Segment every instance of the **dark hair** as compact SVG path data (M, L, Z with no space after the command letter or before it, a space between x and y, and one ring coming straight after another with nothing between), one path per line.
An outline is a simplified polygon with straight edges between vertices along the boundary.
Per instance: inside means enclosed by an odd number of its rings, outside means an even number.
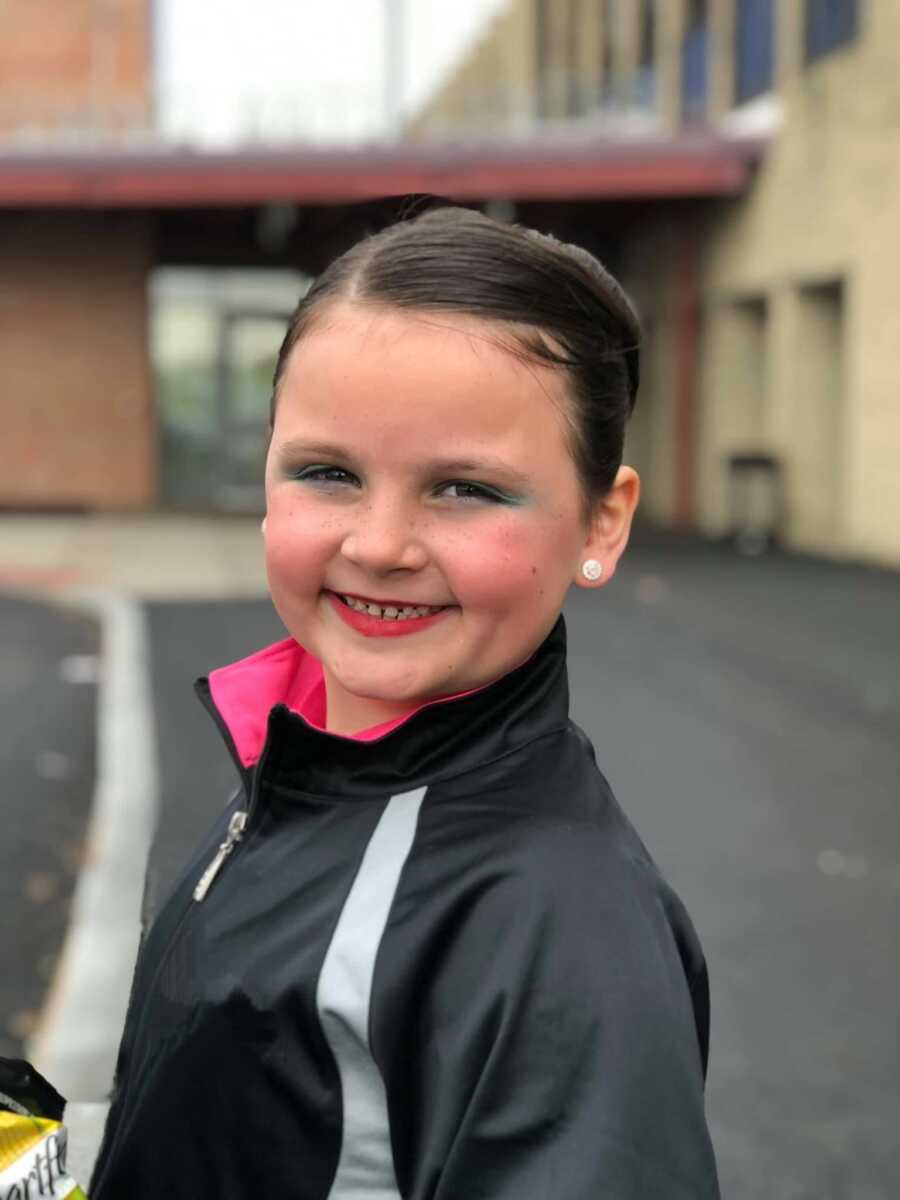
M621 286L588 251L525 227L504 224L475 211L444 206L391 226L355 244L326 268L301 300L292 317L278 356L273 385L272 418L279 388L291 351L327 308L340 301L370 306L473 315L504 328L506 348L527 360L560 367L568 373L572 398L570 409L571 450L587 505L609 492L622 459L625 425L634 407L639 379L639 321Z

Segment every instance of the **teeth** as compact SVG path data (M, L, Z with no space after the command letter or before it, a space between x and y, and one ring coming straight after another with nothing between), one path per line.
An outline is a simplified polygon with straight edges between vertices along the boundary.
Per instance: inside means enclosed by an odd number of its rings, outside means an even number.
M343 595L342 598L347 605L356 611L366 613L371 616L382 619L391 620L405 620L432 615L440 611L445 606L405 605L400 608L391 605L383 606L363 601L351 596Z

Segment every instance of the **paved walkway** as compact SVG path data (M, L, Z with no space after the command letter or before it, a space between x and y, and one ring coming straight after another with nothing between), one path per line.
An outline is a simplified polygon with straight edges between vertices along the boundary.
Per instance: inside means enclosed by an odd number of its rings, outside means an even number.
M258 518L199 516L168 514L121 514L86 515L1 514L0 519L0 589L33 589L62 592L71 588L102 589L143 597L250 596L266 594L266 583Z

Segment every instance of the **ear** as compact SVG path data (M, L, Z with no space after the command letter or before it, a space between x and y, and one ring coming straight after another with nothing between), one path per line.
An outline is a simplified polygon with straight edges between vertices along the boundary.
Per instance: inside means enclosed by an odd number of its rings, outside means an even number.
M575 571L574 582L579 586L587 588L599 586L609 581L614 574L619 559L627 545L633 516L640 498L640 480L635 470L628 466L621 466L609 492L594 505L580 559ZM602 575L595 582L584 577L581 565L589 559L594 559L602 565Z

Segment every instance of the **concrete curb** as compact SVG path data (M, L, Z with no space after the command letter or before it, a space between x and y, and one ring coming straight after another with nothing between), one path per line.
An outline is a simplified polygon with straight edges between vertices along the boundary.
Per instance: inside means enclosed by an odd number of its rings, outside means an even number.
M90 1180L105 1125L108 1103L76 1103L67 1105L64 1121L67 1133L67 1168L71 1178L85 1190Z
M140 939L140 916L146 861L157 818L158 792L154 718L149 680L148 640L143 610L136 600L116 594L72 590L52 597L55 602L87 613L101 622L102 669L98 695L97 732L97 777L87 841L87 856L76 886L65 944L39 1028L28 1046L29 1059L71 1101L104 1102L111 1088L118 1044L126 1014L132 971Z

